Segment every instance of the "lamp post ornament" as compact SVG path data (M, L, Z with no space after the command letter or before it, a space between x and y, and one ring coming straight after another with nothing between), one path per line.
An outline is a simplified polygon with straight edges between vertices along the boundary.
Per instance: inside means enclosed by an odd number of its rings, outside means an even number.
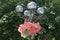
M40 31L42 27L41 27L41 25L39 24L39 22L35 23L32 22L32 19L33 19L35 12L34 10L36 10L38 14L41 16L42 15L44 14L44 8L42 7L37 8L37 4L35 2L30 2L27 4L27 7L29 10L25 10L25 11L23 10L24 9L21 5L18 5L16 6L16 11L18 14L19 17L21 17L21 14L22 12L24 13L24 15L26 18L25 18L25 21L24 24L21 24L18 29L18 30L21 33L21 36L25 38L27 37L30 36L30 40L32 40L32 38L31 37ZM25 33L28 31L28 33L26 34ZM36 8L38 9L36 10ZM23 11L24 11L24 12Z

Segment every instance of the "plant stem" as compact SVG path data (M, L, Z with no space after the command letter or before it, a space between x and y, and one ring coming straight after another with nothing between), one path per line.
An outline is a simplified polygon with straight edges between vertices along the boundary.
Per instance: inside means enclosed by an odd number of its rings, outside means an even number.
M31 35L28 39L28 40L32 40L31 37Z
M30 35L30 40L31 40L31 36Z

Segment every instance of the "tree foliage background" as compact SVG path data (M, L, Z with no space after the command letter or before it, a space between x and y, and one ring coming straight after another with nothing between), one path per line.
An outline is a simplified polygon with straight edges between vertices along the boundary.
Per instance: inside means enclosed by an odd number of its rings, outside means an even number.
M25 39L20 36L20 33L17 31L19 25L22 24L25 21L23 19L17 16L17 12L15 10L16 5L21 4L22 6L24 7L24 9L26 9L26 4L31 1L35 1L39 6L43 6L45 8L45 12L43 17L41 21L39 17L37 17L37 13L36 16L34 16L34 20L32 21L36 22L39 21L41 24L43 29L42 29L42 34L40 36L37 36L35 37L35 40L39 37L41 38L41 40L53 40L56 39L56 40L60 40L60 1L59 0L0 0L0 40L27 40L27 39ZM22 4L24 4L23 6ZM51 28L49 28L50 26ZM37 17L37 18L36 18Z

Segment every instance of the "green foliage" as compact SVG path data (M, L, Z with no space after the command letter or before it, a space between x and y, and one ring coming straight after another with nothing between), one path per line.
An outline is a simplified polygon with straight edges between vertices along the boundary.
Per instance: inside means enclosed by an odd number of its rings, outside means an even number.
M20 36L20 33L17 30L19 25L22 24L24 21L23 19L17 16L17 14L15 10L15 8L17 4L21 4L21 5L24 7L24 10L28 8L26 8L26 5L28 2L30 2L30 1L35 1L38 5L37 6L39 5L39 6L43 6L45 8L45 12L42 18L40 18L40 15L39 15L36 13L36 15L34 16L33 20L34 22L37 22L37 21L40 22L41 26L42 26L42 29L41 32L43 33L41 35L39 34L37 36L36 35L34 40L37 40L38 38L42 38L38 40L53 40L56 39L56 40L60 40L60 4L59 3L60 3L60 1L56 0L57 1L53 0L51 1L51 0L0 0L0 40L28 40L23 38ZM54 3L54 1L56 2ZM22 5L23 4L23 5ZM40 35L40 36L39 36Z

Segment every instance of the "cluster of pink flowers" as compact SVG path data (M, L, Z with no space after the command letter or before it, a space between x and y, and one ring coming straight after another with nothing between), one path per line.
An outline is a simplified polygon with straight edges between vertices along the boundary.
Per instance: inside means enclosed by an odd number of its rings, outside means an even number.
M41 25L38 23L26 22L23 23L25 24L21 24L18 29L18 31L22 34L23 34L27 31L25 30L29 30L29 33L27 33L31 36L34 34L38 33L41 29Z

